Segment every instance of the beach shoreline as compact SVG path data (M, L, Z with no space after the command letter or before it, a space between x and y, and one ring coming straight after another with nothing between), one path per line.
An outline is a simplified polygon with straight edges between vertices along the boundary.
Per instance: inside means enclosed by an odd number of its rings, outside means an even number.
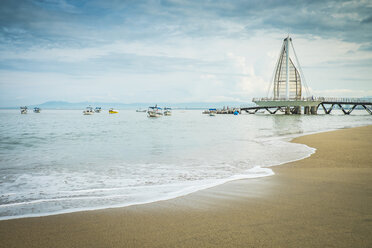
M120 208L70 213L43 217L6 220L0 221L1 247L43 247L171 247L205 246L210 247L271 247L320 247L324 246L345 247L372 247L372 238L369 237L372 232L372 184L370 179L372 175L372 158L369 152L372 142L372 126L366 126L307 135L294 138L292 142L304 144L317 149L310 157L269 168L275 171L275 176L232 181L187 195L168 200Z

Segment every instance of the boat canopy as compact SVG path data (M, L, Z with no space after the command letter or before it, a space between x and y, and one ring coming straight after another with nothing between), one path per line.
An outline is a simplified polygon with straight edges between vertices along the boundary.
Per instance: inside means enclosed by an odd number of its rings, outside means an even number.
M210 108L212 109L209 109L209 111L216 111L218 109L214 108Z
M149 107L149 109L154 109L161 110L163 108L158 107L154 106L156 107Z

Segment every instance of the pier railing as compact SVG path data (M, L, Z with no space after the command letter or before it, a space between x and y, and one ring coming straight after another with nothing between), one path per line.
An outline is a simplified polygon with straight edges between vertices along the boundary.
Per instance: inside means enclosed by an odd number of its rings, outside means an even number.
M348 103L352 104L355 103L369 103L372 101L371 100L360 98L343 98L323 97L303 97L301 98L294 98L290 99L282 98L253 98L252 100L253 102L264 101L314 101L327 102Z
M315 97L311 97L293 98L289 99L283 98L269 98L265 97L263 98L254 98L253 97L252 102L261 101L315 101L318 99Z
M324 97L320 97L322 98L318 98L323 102L329 102L346 103L351 103L349 104L358 103L371 103L371 99L356 98L340 98Z

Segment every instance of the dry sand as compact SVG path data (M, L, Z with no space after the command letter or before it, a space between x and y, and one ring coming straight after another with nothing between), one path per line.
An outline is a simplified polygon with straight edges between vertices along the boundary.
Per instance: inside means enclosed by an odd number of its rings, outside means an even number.
M368 126L305 136L296 139L292 142L303 143L316 148L316 153L309 158L273 168L276 175L263 178L236 181L171 200L123 208L91 211L45 217L0 221L0 247L7 247L372 247L372 126Z

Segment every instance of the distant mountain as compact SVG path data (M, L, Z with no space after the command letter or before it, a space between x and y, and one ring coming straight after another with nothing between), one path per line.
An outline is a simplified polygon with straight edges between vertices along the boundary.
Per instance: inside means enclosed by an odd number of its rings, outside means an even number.
M103 109L115 108L116 109L140 109L138 108L146 109L150 106L154 106L156 104L160 107L171 107L175 109L200 109L213 108L231 107L250 106L254 106L255 104L251 102L199 102L177 103L124 103L116 103L94 102L82 102L74 103L62 101L49 101L44 103L35 105L28 105L28 108L31 109L35 107L39 107L42 109L84 109L88 106L94 107L100 107Z

